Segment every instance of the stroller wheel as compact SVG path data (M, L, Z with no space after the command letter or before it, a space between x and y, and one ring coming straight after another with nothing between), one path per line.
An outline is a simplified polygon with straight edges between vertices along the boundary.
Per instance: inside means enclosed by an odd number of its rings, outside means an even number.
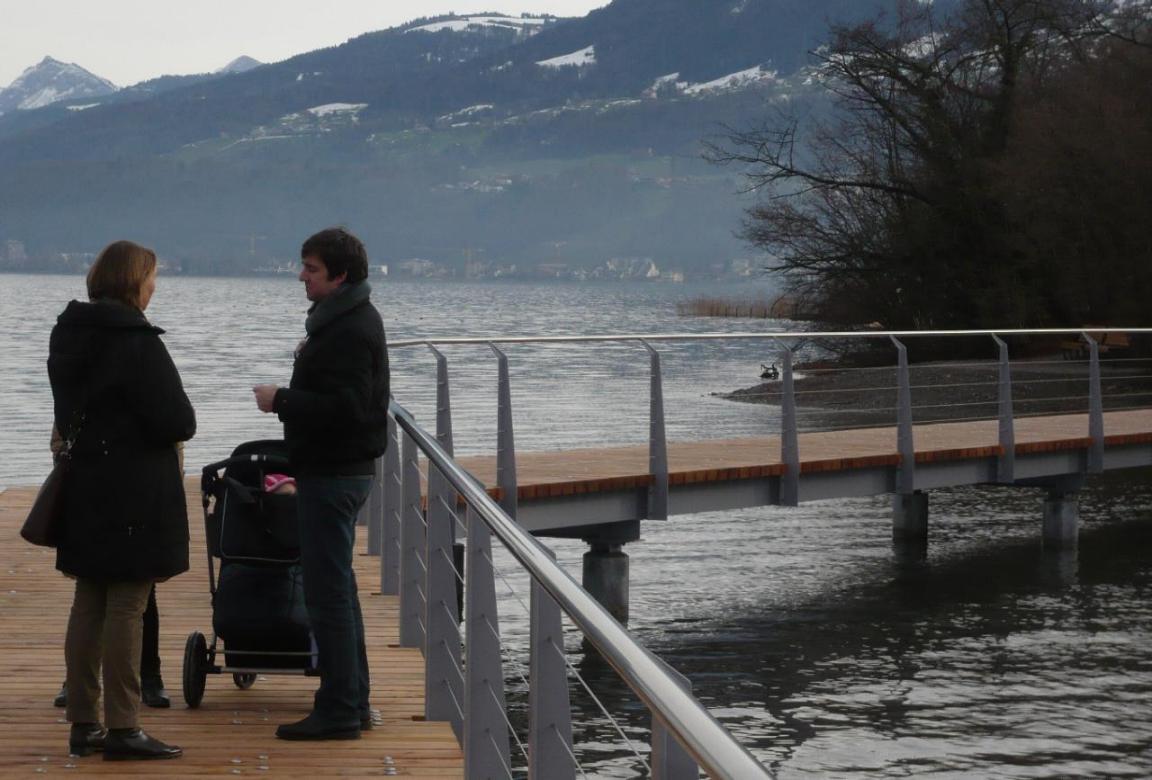
M233 679L234 683L239 689L246 690L252 687L252 686L256 680L257 675L254 673L233 673Z
M203 698L208 670L208 655L206 639L200 632L191 632L186 642L183 666L183 695L188 708L198 708Z

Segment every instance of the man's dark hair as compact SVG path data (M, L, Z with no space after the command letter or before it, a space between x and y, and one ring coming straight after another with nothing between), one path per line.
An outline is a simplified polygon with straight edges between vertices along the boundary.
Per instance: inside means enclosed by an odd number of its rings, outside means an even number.
M368 273L368 260L366 250L362 242L356 237L343 228L337 227L323 230L309 237L301 246L301 259L314 256L323 262L327 270L328 278L332 279L342 273L347 273L346 283L355 283L364 280Z

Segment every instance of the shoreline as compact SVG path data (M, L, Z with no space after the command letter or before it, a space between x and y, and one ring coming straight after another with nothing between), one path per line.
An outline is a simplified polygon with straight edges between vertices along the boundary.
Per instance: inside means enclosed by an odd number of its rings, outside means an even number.
M858 368L850 366L827 368L823 363L807 370L800 364L794 371L794 385L800 429L805 430L896 425L897 371L895 366ZM978 419L995 419L998 415L999 371L997 362L937 361L910 365L910 377L914 421L918 424ZM1015 416L1088 412L1089 371L1086 361L1053 359L1014 362L1011 367L1013 409ZM1101 386L1105 411L1152 403L1152 358L1146 362L1101 360ZM712 396L735 402L779 406L782 399L781 380L772 380L727 392L715 392Z

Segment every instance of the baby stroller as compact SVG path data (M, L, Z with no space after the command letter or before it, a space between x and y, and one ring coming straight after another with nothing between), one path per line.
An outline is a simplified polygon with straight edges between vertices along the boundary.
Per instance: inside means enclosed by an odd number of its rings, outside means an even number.
M236 687L250 689L259 674L317 674L315 645L309 629L303 594L295 495L264 492L265 474L292 474L283 441L253 441L239 445L229 458L203 467L201 488L205 516L209 580L213 611L211 643L197 630L187 638L183 666L183 696L190 709L200 706L208 674L231 674Z

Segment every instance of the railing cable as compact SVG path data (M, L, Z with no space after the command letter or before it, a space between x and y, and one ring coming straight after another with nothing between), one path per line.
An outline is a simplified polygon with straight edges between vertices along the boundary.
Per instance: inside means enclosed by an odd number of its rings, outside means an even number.
M629 748L645 765L651 771L647 763L628 738L620 725L598 698L589 685L570 662L566 655L550 637L549 642L560 654L566 666L573 674L614 727ZM525 611L530 614L529 607L515 590L501 571L489 558L488 562L491 566L493 571L497 574L510 594L517 600ZM526 686L529 682L521 676ZM492 629L490 622L488 627Z
M587 780L588 776L585 771L582 765L568 744L568 742L560 733L554 723L550 727L552 732L556 737L570 758L575 768L580 772L581 776Z
M466 680L462 671L455 662L456 660L452 653L452 651L445 640L441 640L440 645L449 655L453 662L454 663L449 664L457 674L461 682L466 685Z
M453 574L461 584L465 584L464 576L456 569L455 563L444 549L440 547L439 552L449 566Z
M453 703L456 710L459 714L461 722L463 722L465 718L465 714L462 706L452 689L453 686L447 685L446 688ZM445 644L445 649L450 652L446 646Z
M568 670L572 673L600 710L615 729L629 749L644 765L648 772L651 773L651 767L648 762L635 747L618 722L611 714L599 698L569 660L565 651L557 645L550 637L548 641L554 650L559 654Z
M493 688L490 681L485 681L485 686L497 706L497 710L501 713L502 717L519 749L521 754L524 758L526 764L530 762L527 750L519 737L508 716L504 705Z
M503 750L496 741L494 736L490 730L486 732L490 742L497 752L495 754L497 759L506 773L509 780L516 780L512 770L504 761L502 756ZM498 707L499 711L503 713L503 709Z

